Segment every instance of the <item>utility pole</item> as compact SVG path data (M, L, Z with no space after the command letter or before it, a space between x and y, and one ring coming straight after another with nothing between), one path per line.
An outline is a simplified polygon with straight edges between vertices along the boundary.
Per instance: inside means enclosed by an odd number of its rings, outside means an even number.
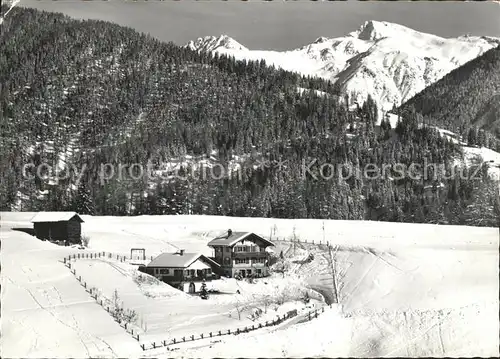
M324 220L322 223L323 240L323 243L325 243L325 233Z

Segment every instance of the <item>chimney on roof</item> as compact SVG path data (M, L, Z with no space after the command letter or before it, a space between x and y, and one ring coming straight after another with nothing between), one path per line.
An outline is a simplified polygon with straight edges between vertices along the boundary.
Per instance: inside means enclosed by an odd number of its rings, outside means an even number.
M186 250L182 249L179 249L178 253L181 257L182 256L184 255L184 251Z
M232 234L232 230L230 229L228 229L227 234L227 238L229 238Z

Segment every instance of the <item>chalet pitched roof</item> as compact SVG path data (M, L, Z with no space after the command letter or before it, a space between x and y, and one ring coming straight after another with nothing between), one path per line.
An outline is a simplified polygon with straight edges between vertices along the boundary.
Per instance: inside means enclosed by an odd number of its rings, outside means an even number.
M151 261L146 267L169 267L184 268L188 267L193 263L200 258L202 258L213 265L220 266L218 263L207 257L201 254L197 253L186 253L182 254L176 253L162 253Z
M251 235L255 235L264 242L271 246L275 245L270 241L255 234L251 232L231 232L228 236L227 232L222 235L212 240L208 244L208 246L232 246L242 240Z
M32 223L49 222L53 222L68 221L72 219L72 218L76 216L79 222L84 222L82 218L75 212L39 212L33 217L31 221Z

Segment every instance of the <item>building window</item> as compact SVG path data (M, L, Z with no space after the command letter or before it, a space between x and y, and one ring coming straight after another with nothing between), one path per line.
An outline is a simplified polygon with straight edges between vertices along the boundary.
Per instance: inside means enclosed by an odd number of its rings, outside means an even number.
M256 273L259 274L263 273L262 272L262 270L260 269L256 269Z
M162 274L169 274L169 269L159 269L159 273Z
M249 264L249 258L236 258L235 260L235 264Z

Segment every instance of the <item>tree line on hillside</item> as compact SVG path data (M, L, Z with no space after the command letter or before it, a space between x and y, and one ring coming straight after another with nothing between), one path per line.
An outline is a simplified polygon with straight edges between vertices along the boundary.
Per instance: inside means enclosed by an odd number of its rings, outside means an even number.
M451 72L437 82L428 87L401 106L400 110L408 110L412 108L423 116L423 120L442 127L459 134L470 145L487 147L500 152L500 46L488 51Z
M110 215L167 214L205 214L291 218L355 219L484 225L495 225L499 215L497 184L486 176L484 168L476 175L473 167L464 168L465 176L443 176L456 169L455 159L461 155L461 149L428 125L433 122L410 109L403 111L395 129L384 119L380 127L376 126L377 107L371 98L355 110L349 110L339 98L338 88L327 81L305 77L266 66L264 61L237 61L233 58L196 52L157 40L124 27L100 21L77 21L58 14L15 8L4 22L0 40L0 132L0 195L2 210L75 210L83 214ZM397 176L397 165L441 163L445 172L427 176ZM157 176L102 176L102 164L140 168L150 167ZM347 177L349 170L389 167L384 173L371 177L355 171ZM225 173L215 177L210 168L200 168L200 161L220 164ZM175 177L165 167L181 159L183 163ZM311 91L299 92L300 88L319 90L322 94ZM241 170L228 171L238 164ZM55 168L60 180L54 181Z

